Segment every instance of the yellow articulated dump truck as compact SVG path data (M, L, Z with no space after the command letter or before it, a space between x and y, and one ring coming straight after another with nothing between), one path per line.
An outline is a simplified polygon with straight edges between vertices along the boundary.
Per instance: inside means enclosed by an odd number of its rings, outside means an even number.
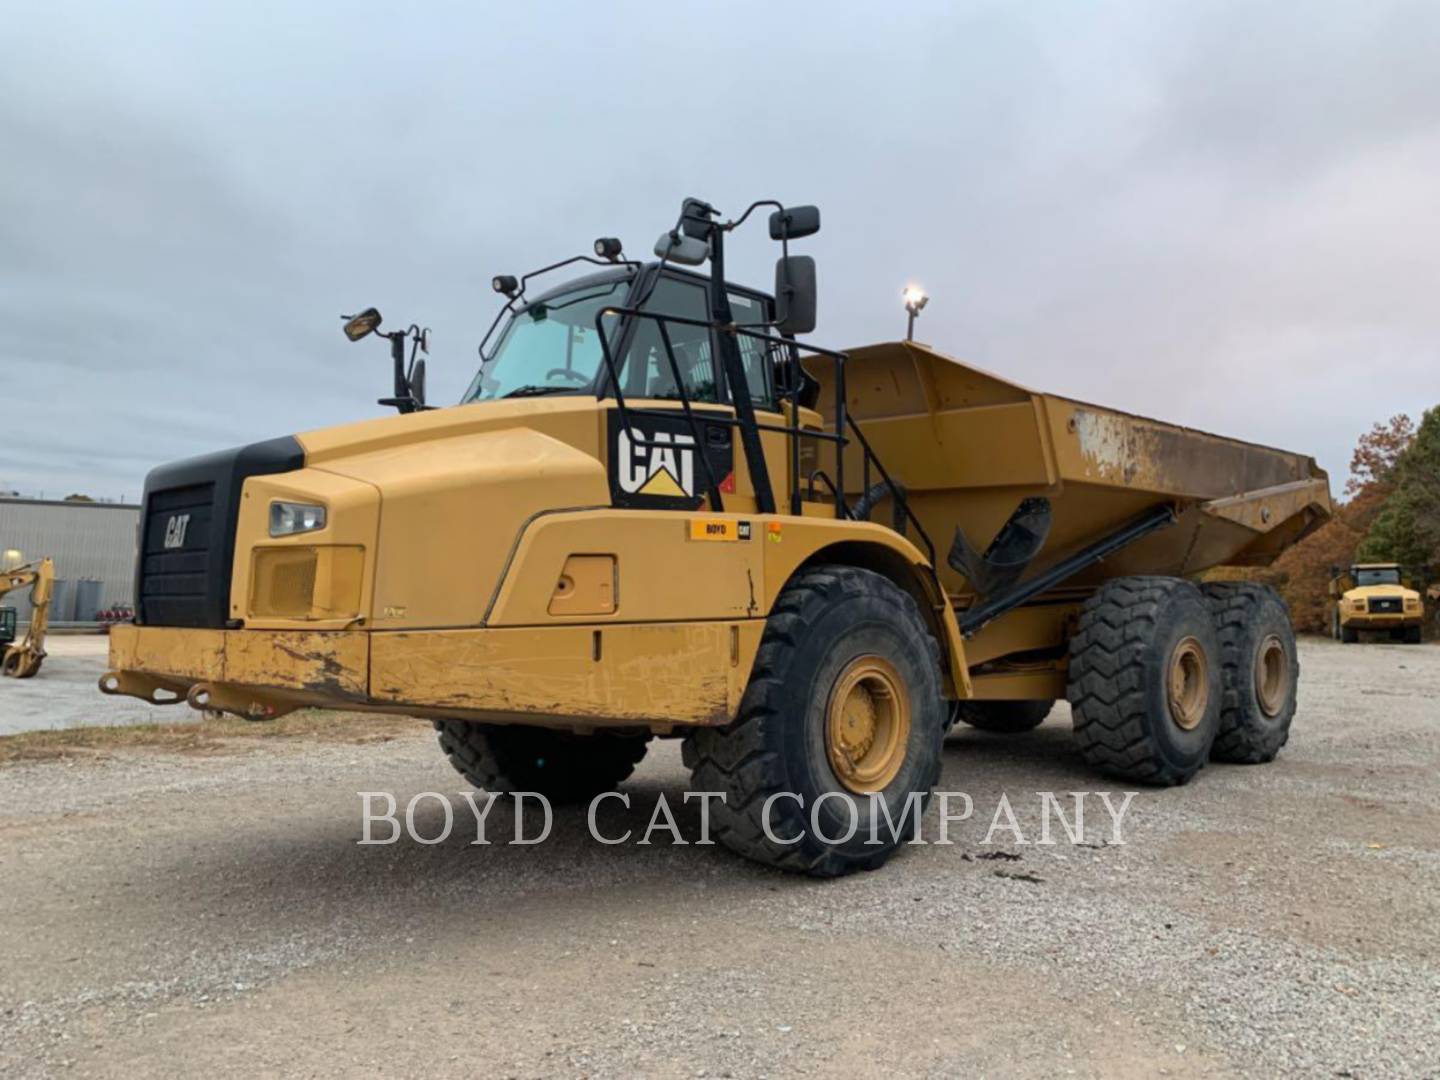
M1362 633L1383 634L1392 641L1420 644L1422 640L1424 609L1421 592L1408 586L1402 567L1396 563L1368 563L1352 565L1347 571L1335 570L1332 575L1331 592L1336 601L1332 623L1334 639L1349 644L1358 642Z
M821 876L878 866L909 836L844 832L851 815L883 808L895 822L930 796L953 722L1006 733L1036 726L1059 698L1070 700L1080 754L1110 777L1165 786L1187 782L1207 761L1268 762L1287 740L1299 665L1286 608L1270 589L1246 584L1196 585L1197 574L1220 564L1263 566L1330 515L1328 479L1311 459L1028 390L909 340L840 352L797 340L815 328L815 263L789 247L819 229L818 210L760 201L732 220L692 198L645 263L626 259L617 240L524 277L493 280L506 302L482 345L480 370L458 406L427 407L415 359L424 331L390 332L398 415L287 437L155 469L146 484L135 625L115 628L103 691L265 719L302 707L413 715L434 721L443 751L473 785L583 800L624 780L654 737L679 737L697 789L725 794L711 815L714 834L744 857ZM748 219L765 216L780 250L773 293L726 280L725 243ZM370 308L345 325L352 339L378 331L381 316ZM565 270L563 283L541 288L535 278Z

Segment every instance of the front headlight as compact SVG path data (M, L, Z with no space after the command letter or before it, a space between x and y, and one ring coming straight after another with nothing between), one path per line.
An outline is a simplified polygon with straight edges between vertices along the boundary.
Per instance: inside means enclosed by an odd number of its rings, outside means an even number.
M270 503L269 524L269 536L280 537L316 531L325 528L327 521L326 507L319 505L278 501Z

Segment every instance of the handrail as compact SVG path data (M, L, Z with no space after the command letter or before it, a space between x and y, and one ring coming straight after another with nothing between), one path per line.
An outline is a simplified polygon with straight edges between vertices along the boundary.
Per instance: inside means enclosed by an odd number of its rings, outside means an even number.
M934 544L919 519L910 507L908 497L902 488L895 482L871 447L863 432L853 418L849 418L849 429L854 433L862 448L866 467L872 463L886 485L897 508L903 511L904 516L903 520L914 527L925 547L933 572L936 568L936 554ZM937 588L939 583L937 575L936 580Z
M798 387L790 389L791 423L782 425L753 422L754 430L782 433L790 440L791 510L797 515L802 501L799 462L799 439L808 438L836 444L835 479L816 469L809 477L809 495L813 500L815 478L819 474L831 490L837 519L854 520L845 496L844 477L845 451L852 433L861 448L861 463L867 491L872 464L891 494L901 535L912 525L923 544L937 588L939 584L935 545L912 509L904 489L889 475L854 418L848 414L845 398L845 364L848 354L735 325L624 307L605 307L596 312L595 325L621 424L631 444L648 449L671 446L636 434L621 384L620 373L603 322L609 316L649 319L657 323L683 416L688 423L705 476L711 510L723 512L723 499L709 462L700 428L701 422L739 428L743 425L737 416L704 414L702 421L693 410L686 383L678 364L667 324L706 328L715 333L731 333L798 352L802 351L830 360L835 370L834 432L799 427ZM767 468L767 462L751 463L751 467Z

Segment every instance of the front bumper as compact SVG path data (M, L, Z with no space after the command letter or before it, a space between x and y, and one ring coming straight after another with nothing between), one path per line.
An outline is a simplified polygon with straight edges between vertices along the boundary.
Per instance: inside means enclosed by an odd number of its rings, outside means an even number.
M1342 615L1342 625L1354 629L1392 629L1421 624L1423 620L1423 614L1419 612L1386 612L1382 613L1355 612Z
M265 720L302 707L388 712L432 718L462 718L576 729L644 725L662 734L675 726L728 724L738 707L763 627L763 620L710 622L386 632L223 630L115 626L110 634L110 668L100 683L103 692L138 697L156 704L182 700L197 708L220 709Z

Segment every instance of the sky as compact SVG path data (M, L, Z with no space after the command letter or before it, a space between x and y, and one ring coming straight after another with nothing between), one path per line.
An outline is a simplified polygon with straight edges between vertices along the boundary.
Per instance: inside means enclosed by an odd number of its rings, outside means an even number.
M1440 4L1385 2L877 3L175 4L47 4L3 5L0 76L0 490L135 499L152 465L211 450L388 412L374 401L389 392L388 356L381 342L346 343L337 316L374 303L391 323L431 326L430 401L456 402L477 366L475 347L498 307L488 281L586 251L596 235L616 235L642 257L691 194L733 213L759 197L821 206L823 231L795 247L817 259L821 289L816 343L841 348L904 336L903 286L919 282L932 296L916 331L921 341L1028 386L1317 456L1339 494L1356 437L1379 419L1440 404ZM765 287L776 255L760 224L730 241L730 277Z

